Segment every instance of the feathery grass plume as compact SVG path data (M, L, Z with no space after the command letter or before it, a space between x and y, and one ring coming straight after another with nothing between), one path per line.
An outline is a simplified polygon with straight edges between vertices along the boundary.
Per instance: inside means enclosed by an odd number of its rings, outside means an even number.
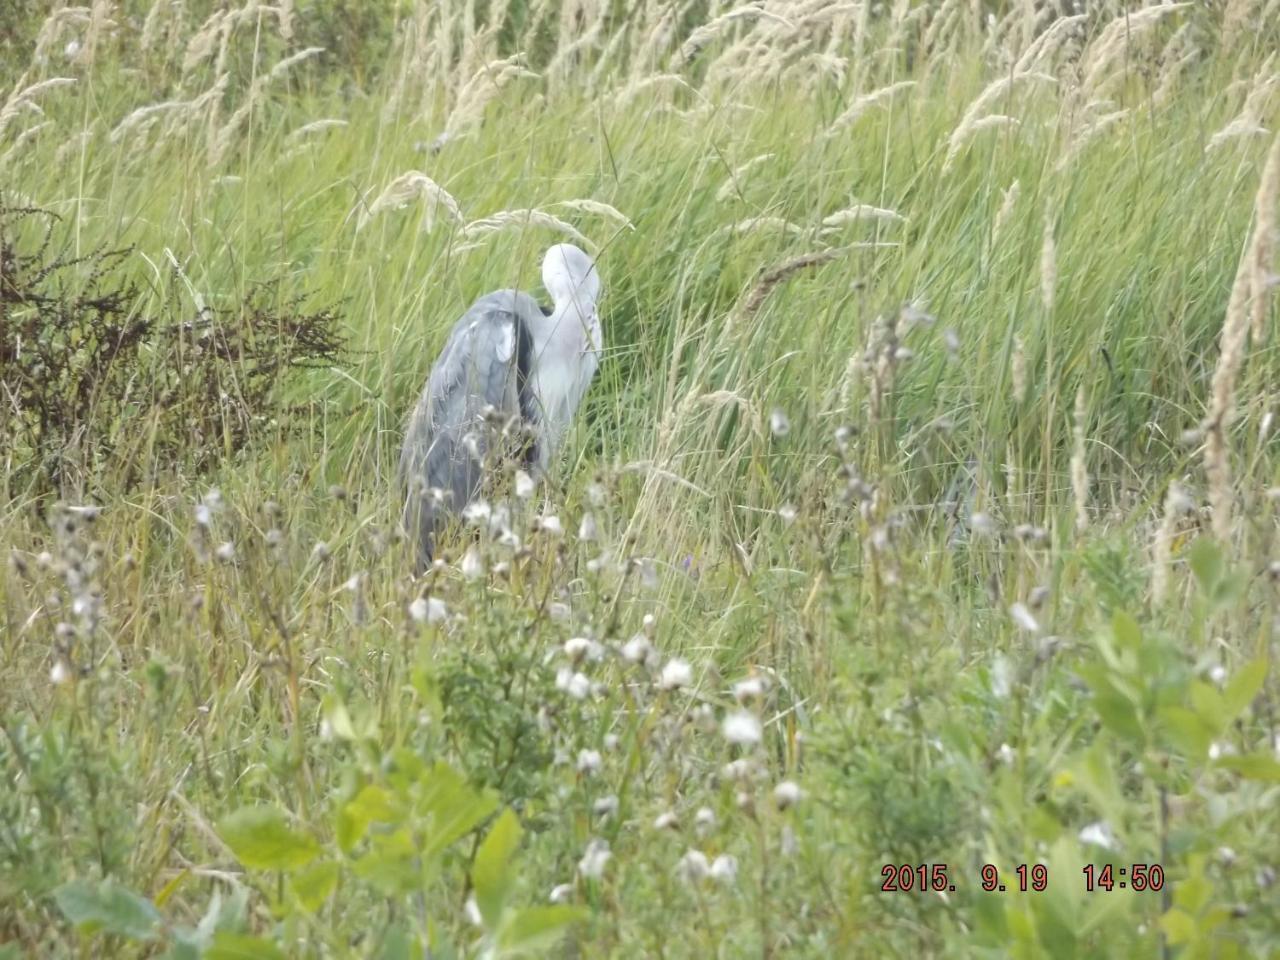
M170 100L137 108L130 113L113 128L109 135L110 142L117 143L129 132L148 130L163 114L177 110L188 110L192 101Z
M92 5L83 43L75 57L75 62L84 66L92 65L96 56L98 47L104 32L116 24L109 15L114 4L112 0L94 0Z
M927 56L935 57L940 55L940 49L945 48L946 44L939 44L939 39L946 35L948 40L952 39L957 32L952 28L954 24L963 14L961 0L942 0L931 17L921 39L922 50Z
M1151 586L1152 602L1157 606L1163 603L1167 595L1170 568L1172 564L1172 548L1180 517L1194 509L1194 502L1184 488L1176 482L1170 482L1166 496L1161 521L1156 531L1152 548L1153 562Z
M5 170L9 165L22 151L26 145L43 131L51 126L52 121L43 121L25 129L15 138L9 149L0 155L0 170Z
M1028 378L1024 344L1020 335L1014 335L1011 359L1011 375L1014 405L1021 406L1024 402L1027 394Z
M609 83L613 81L613 74L620 71L615 69L622 49L634 32L633 22L629 20L613 29L611 38L597 57L586 84L587 90L597 94Z
M1231 535L1232 491L1227 434L1234 411L1236 382L1242 366L1250 328L1249 300L1252 293L1254 266L1268 241L1259 235L1258 227L1263 221L1262 205L1267 202L1274 206L1280 186L1280 134L1274 138L1263 172L1255 204L1255 228L1241 258L1231 291L1220 337L1220 356L1212 378L1208 412L1203 425L1205 435L1204 462L1208 483L1213 532L1220 541L1227 543Z
M1089 523L1087 504L1088 496L1088 476L1085 440L1087 409L1084 385L1082 383L1078 389L1075 401L1073 431L1073 449L1070 465L1070 472L1077 532L1082 533L1087 530Z
M606 20L601 16L595 20L589 30L572 41L558 46L554 55L544 71L550 91L555 92L564 80L584 78L583 71L585 56L579 57L583 52L597 47L606 25Z
M673 36L677 13L676 4L670 4L662 8L663 11L647 34L640 41L640 34L635 35L640 44L633 52L630 65L633 75L639 74L644 75L657 72L657 66L670 44Z
M188 41L184 54L181 67L182 74L188 74L198 67L214 53L218 46L231 16L230 10L219 10L210 15L191 37Z
M1055 78L1046 74L1034 72L1022 72L1002 76L988 85L970 105L949 139L947 152L943 167L947 171L971 136L990 124L994 117L998 117L999 126L1015 122L1011 117L1000 115L987 116L986 112L989 107L1016 84L1025 81L1036 81L1051 84L1057 83Z
M1272 96L1280 86L1280 73L1272 70L1276 54L1271 54L1257 72L1240 111L1233 119L1210 138L1205 148L1207 154L1227 142L1242 137L1266 136L1269 131L1263 122Z
M1045 310L1050 312L1054 309L1057 281L1056 248L1054 236L1054 222L1050 212L1046 209L1044 217L1042 245L1040 260L1040 285L1042 301Z
M878 207L866 204L855 203L855 204L835 212L823 218L821 225L825 232L829 230L833 231L850 224L866 220L882 220L903 223L908 219L892 209Z
M1220 29L1223 49L1230 50L1235 48L1238 35L1252 19L1258 6L1262 6L1257 0L1227 0L1224 10Z
M386 210L402 209L415 200L422 199L426 201L422 230L429 232L434 226L441 208L447 214L449 219L456 223L462 223L464 219L459 205L452 195L426 174L416 170L410 170L391 181L367 208L361 210L357 222L357 230L362 230L370 218Z
M25 76L19 79L12 92L0 107L0 136L3 136L6 127L24 110L42 113L35 102L37 98L56 88L76 84L75 78L56 77L44 80L25 86Z
M51 51L55 48L62 36L65 28L73 25L88 24L91 15L88 7L78 6L73 7L63 6L52 11L42 23L36 37L32 58L34 64L43 66L48 63Z
M452 139L478 125L482 119L485 107L510 82L520 78L538 79L539 75L521 66L523 55L517 54L507 58L490 62L483 66L463 84L459 91L445 126L444 137Z
M634 231L635 227L632 221L616 208L604 202L587 199L572 199L556 202L555 206L564 207L577 212L601 217L610 220L627 229Z
M733 235L767 229L778 229L793 235L802 235L806 232L802 227L781 217L775 216L758 216L744 219L733 224L728 224L716 230L713 236L718 237L729 235Z
M776 153L765 153L751 158L731 171L729 179L717 190L716 198L717 202L725 202L735 193L740 193L743 182L747 174L758 165L776 157Z
M144 53L148 53L157 42L162 30L171 29L175 16L177 4L175 0L153 0L144 19L139 41L139 49ZM163 21L168 22L162 29Z
M869 110L891 100L896 94L915 87L917 81L898 81L858 97L834 120L824 133L824 137L830 137L853 123Z
M348 120L336 118L322 118L307 123L290 132L285 139L285 143L291 145L308 138L317 133L336 128L344 128L348 126Z
M680 89L687 90L695 94L699 93L682 76L666 73L658 73L653 75L633 77L614 97L614 105L619 108L625 107L644 93L650 91L665 91L667 95L661 102L670 103L674 92Z
M797 256L765 271L742 303L741 314L742 320L749 324L773 289L789 276L802 270L809 269L825 264L837 258L844 251L838 250L821 250Z
M565 234L581 244L590 251L598 250L597 245L570 224L540 209L531 208L497 212L487 217L467 223L462 229L461 235L464 240L475 240L493 233L511 228L525 228L531 226L545 227Z
M1088 18L1083 14L1078 14L1057 19L1027 47L1014 64L1011 72L1016 75L1051 68L1057 55Z
M1278 134L1269 159L1269 166L1260 186L1256 207L1255 239L1251 253L1250 292L1251 308L1251 335L1255 344L1262 345L1265 333L1264 328L1270 292L1280 280L1273 272L1277 234L1280 227L1277 221L1280 210L1280 170L1276 169L1276 154L1280 147L1280 134Z
M700 51L720 37L739 21L767 18L789 26L793 25L791 21L760 6L749 5L739 7L717 16L694 29L682 45L680 51L680 57L682 64L686 65L695 58Z
M236 134L249 117L257 101L269 85L299 63L317 56L325 50L321 47L308 47L283 59L274 65L269 72L258 77L252 83L244 101L217 133L212 144L210 154L210 166L216 166L227 153Z
M1064 151L1055 165L1055 170L1061 172L1067 169L1078 154L1093 140L1129 115L1130 111L1126 108L1102 114L1091 119L1076 130Z
M1087 47L1081 60L1082 90L1087 100L1098 99L1100 92L1117 80L1123 78L1130 68L1128 54L1132 47L1155 28L1166 15L1190 6L1189 2L1155 4L1135 11L1125 10L1116 15ZM1108 73L1118 62L1119 66L1114 73Z
M992 235L993 243L998 240L1012 215L1020 195L1021 189L1020 180L1016 179L1002 193L1002 202L993 223Z

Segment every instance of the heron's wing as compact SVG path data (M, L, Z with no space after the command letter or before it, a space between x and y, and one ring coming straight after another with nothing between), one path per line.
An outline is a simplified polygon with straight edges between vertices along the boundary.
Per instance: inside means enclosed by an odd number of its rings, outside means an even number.
M501 291L478 300L454 327L408 422L400 463L401 479L407 489L405 524L409 534L417 536L420 550L429 558L434 534L449 514L460 512L480 489L485 448L484 413L491 408L503 419L534 416L532 393L527 384L531 351L528 321L529 311L539 309L530 297L517 291ZM442 491L443 504L433 493Z

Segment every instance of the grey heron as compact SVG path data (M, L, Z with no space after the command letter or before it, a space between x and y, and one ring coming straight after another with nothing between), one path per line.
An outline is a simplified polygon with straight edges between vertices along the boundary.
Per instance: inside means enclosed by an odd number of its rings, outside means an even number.
M432 560L437 532L477 497L484 483L487 440L493 422L519 427L531 439L518 453L533 474L544 474L598 368L602 341L597 307L601 286L593 259L577 246L565 243L550 247L543 258L541 279L554 304L546 310L529 294L513 289L496 291L478 299L454 326L410 417L399 462L400 481L405 489L404 528L417 547L417 567L420 572Z

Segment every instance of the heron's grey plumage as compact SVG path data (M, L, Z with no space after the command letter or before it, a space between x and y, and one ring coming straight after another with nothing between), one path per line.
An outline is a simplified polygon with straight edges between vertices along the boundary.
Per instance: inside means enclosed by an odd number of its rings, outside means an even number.
M420 566L431 559L436 533L450 515L458 513L478 492L482 483L482 463L486 448L485 414L491 410L504 423L532 422L538 416L529 379L531 319L543 316L542 308L527 294L513 289L488 294L476 302L455 326L409 420L400 461L400 477L407 490L404 518L405 529L418 540ZM530 455L537 457L536 440Z
M555 301L553 310L543 310L532 297L518 290L502 290L478 299L453 329L409 420L400 462L400 479L406 490L404 527L417 544L419 571L431 560L437 534L451 516L462 512L481 490L484 480L487 433L486 414L491 411L499 424L531 437L532 442L518 449L532 473L543 471L558 446L597 369L602 343L596 304L601 286L592 258L571 243L550 247L543 259L543 283Z

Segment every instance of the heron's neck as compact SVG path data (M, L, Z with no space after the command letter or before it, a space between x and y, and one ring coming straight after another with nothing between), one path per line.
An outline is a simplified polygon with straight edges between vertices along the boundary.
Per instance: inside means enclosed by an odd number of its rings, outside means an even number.
M577 351L590 346L593 339L593 326L596 314L593 301L580 296L576 298L557 299L551 315L545 319L535 337L535 349L539 354L548 349L555 351Z

